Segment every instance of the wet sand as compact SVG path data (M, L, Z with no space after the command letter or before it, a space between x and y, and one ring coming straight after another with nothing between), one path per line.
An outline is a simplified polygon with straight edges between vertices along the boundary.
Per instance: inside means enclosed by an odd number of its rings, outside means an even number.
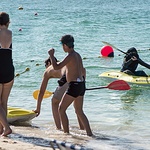
M0 150L28 150L26 149L35 150L53 150L53 149L50 143L54 143L52 141L56 140L57 141L66 141L72 144L82 145L82 146L87 142L83 139L85 138L76 137L75 135L67 135L65 134L61 131L57 130L53 130L49 128L33 126L26 124L28 125L15 126L17 125L11 125L12 133L6 137L0 137ZM54 145L56 146L55 143Z

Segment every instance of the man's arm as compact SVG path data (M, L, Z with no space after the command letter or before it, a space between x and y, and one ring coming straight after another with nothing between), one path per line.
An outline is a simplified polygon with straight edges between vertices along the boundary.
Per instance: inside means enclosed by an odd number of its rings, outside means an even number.
M54 55L55 50L54 49L50 49L48 52L50 56L50 58L52 65L55 70L58 70L62 68L71 60L72 54L68 54L64 59L64 60L59 63L56 62Z

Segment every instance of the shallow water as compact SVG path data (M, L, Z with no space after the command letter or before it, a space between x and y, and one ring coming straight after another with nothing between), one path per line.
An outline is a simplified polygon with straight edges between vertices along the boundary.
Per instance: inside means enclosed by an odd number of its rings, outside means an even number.
M24 1L16 0L1 0L0 5L0 10L9 12L11 20L10 28L13 32L13 58L16 71L20 76L16 77L15 82L9 100L9 105L15 107L19 107L32 110L35 109L36 103L32 96L33 91L39 89L44 69L44 61L48 56L47 51L53 46L56 50L56 56L60 61L65 55L59 41L62 35L67 34L72 34L75 39L75 49L82 55L84 65L87 71L87 88L107 85L109 82L102 79L98 76L102 72L114 69L119 70L121 66L124 55L115 49L115 58L104 58L100 57L100 49L105 45L100 41L107 41L124 51L133 46L139 50L139 54L143 60L149 63L149 48L150 30L149 25L150 15L149 0L144 1L140 0L135 1L131 0L124 1L98 0L88 1L90 0L62 1L46 0L32 1L28 0ZM72 105L67 112L70 120L71 134L70 136L65 135L60 131L55 130L51 109L50 98L43 100L41 115L32 120L32 127L25 127L23 128L14 126L16 133L12 137L17 138L17 134L24 132L29 136L33 137L40 133L47 138L51 138L63 140L70 142L82 144L95 150L101 149L104 150L112 149L117 150L148 150L150 146L150 137L149 133L150 123L150 99L150 87L134 86L128 91L117 91L106 89L87 91L85 95L84 109L90 121L93 132L97 137L91 138L87 137L84 131L79 131L76 116ZM50 91L54 91L57 84L57 79L51 79L47 88ZM143 69L150 74L150 70L139 66L139 69ZM30 71L20 74L28 67ZM24 10L17 10L21 5ZM37 126L40 128L33 128Z

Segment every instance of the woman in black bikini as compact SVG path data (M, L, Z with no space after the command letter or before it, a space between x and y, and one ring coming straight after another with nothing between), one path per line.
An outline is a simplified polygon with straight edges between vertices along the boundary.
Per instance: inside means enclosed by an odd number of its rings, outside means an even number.
M9 95L13 85L14 79L14 69L12 57L12 31L8 30L9 23L10 23L8 14L4 12L0 12L0 133L2 136L6 136L12 132L12 131L7 121L7 104Z

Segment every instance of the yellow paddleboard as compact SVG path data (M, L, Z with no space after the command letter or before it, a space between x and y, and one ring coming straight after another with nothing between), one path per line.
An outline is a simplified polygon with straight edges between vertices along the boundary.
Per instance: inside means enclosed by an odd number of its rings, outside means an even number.
M22 109L23 108L8 107L7 119L9 123L18 122L24 122L29 121L35 117L36 117L36 113L30 110Z
M129 83L130 84L144 85L148 86L146 85L150 86L150 76L146 77L141 76L137 76L129 75L125 73L119 71L113 70L112 71L108 71L101 74L98 76L109 79L114 79L123 80Z

